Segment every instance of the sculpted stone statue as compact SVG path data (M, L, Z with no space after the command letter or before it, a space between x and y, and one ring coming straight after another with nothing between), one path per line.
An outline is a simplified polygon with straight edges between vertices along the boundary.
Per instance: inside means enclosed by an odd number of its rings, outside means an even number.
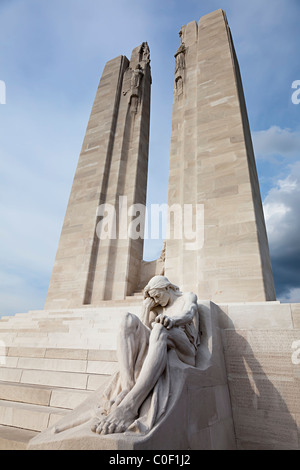
M133 71L131 81L131 87L132 91L137 93L140 85L142 76L143 76L143 72L142 68L140 64L137 64L136 68Z
M185 46L183 45L181 45L177 51L175 55L175 73L179 72L178 71L182 72L185 67Z
M53 432L57 433L90 421L90 428L94 433L103 434L121 433L128 431L147 433L164 413L167 407L170 393L171 381L169 368L169 350L175 350L178 360L190 366L195 366L196 353L199 343L199 324L197 298L195 294L182 292L164 276L160 275L152 278L144 289L144 299L140 318L133 314L126 313L121 322L118 335L118 348L117 353L119 365L119 370L111 379L98 406L84 415L62 426L56 426Z
M167 355L168 349L175 349L180 360L187 364L194 366L197 347L199 342L198 331L198 321L197 296L192 293L183 293L164 276L154 276L143 291L145 297L141 319L130 313L126 314L122 322L119 337L119 343L118 358L120 366L120 375L121 391L117 396L113 397L110 403L111 407L107 416L102 419L93 426L92 430L102 434L124 432L132 425L138 416L140 407L155 386L167 367Z
M141 51L142 59L148 63L149 63L150 59L150 52L149 47L146 41L142 45Z
M137 112L138 105L140 94L140 87L142 78L144 74L143 70L140 64L137 64L136 68L132 71L131 84L131 91L130 95L129 102L131 108L131 112L134 114L138 113Z
M174 56L175 58L175 74L176 74L179 72L183 73L182 72L185 67L185 57L186 49L185 45L183 41L183 33L181 30L179 33L181 43L179 47Z

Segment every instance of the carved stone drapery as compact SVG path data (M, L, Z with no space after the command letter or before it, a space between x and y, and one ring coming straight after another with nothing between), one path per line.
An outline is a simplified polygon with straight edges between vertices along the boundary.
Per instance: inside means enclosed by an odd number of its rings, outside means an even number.
M175 90L178 96L182 94L183 92L184 75L185 65L185 59L186 49L185 45L183 41L183 34L182 29L179 33L181 43L177 51L174 56L175 58Z

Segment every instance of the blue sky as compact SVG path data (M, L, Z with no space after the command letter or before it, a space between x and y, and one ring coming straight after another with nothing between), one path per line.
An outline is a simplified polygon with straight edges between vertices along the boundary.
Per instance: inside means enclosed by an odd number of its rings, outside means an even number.
M98 0L0 0L0 80L6 83L6 104L0 104L0 183L1 193L0 216L0 314L9 314L43 308L71 186L86 127L99 80L106 61L122 54L130 57L132 49L144 41L148 42L151 51L152 85L148 203L167 203L167 192L173 88L174 55L179 45L178 33L181 26L219 8L224 9L227 15L240 65L253 140L267 225L277 296L282 301L300 302L300 105L292 103L292 83L300 78L299 54L300 34L300 0L218 0L113 0L109 2ZM159 255L161 244L146 242L146 259L153 259Z

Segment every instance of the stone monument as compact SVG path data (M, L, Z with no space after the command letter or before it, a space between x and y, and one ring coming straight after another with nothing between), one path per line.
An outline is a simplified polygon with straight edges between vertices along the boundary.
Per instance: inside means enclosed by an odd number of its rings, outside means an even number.
M180 43L176 52L168 203L169 210L166 241L160 258L150 263L143 262L143 221L147 176L150 97L150 52L146 41L134 49L130 61L123 55L107 63L100 81L84 140L70 196L44 310L0 319L0 341L6 346L0 367L0 449L59 449L171 450L210 449L300 449L300 403L299 388L300 346L300 304L282 304L276 300L265 225L241 78L229 27L223 10L218 10L180 28ZM123 230L123 208L128 204L140 212L135 228L140 236L126 237ZM196 222L186 233L187 219Z

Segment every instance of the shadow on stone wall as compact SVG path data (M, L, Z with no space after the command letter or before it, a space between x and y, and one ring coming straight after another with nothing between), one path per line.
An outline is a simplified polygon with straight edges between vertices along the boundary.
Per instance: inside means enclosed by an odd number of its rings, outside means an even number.
M300 378L295 376L290 353L286 347L280 352L280 345L285 344L290 345L291 331L259 330L236 330L232 321L220 308L216 306L219 311L219 320L227 326L222 332L224 351L237 445L238 449L292 450L300 449L300 430L297 424L297 416L299 421L300 399L299 389ZM281 343L276 346L276 338L281 334ZM260 351L253 351L250 342L256 346ZM268 344L272 345L272 351L268 351Z

